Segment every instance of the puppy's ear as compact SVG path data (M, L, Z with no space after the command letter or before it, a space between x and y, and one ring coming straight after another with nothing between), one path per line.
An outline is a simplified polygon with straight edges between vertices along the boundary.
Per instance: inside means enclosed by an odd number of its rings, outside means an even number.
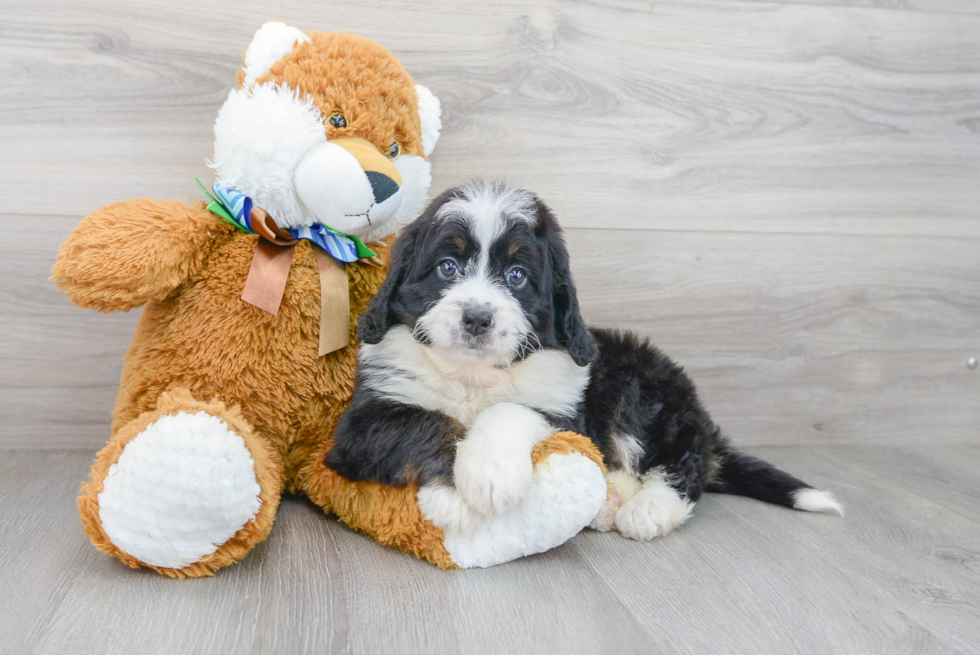
M541 201L537 199L538 224L548 226L546 238L553 277L553 314L555 335L558 346L567 349L576 365L585 366L595 361L598 354L597 347L585 324L580 312L576 291L571 275L568 251L560 228L551 210Z
M434 223L439 209L450 199L456 197L456 190L451 189L433 200L416 220L405 227L401 235L397 238L393 247L387 277L367 309L361 316L358 323L358 337L363 344L378 344L398 319L396 308L400 288L413 273L418 274L418 270L420 250Z
M414 250L415 235L418 230L412 229L414 224L408 227L396 240L392 250L387 276L365 312L359 317L357 333L359 340L365 344L378 344L393 325L394 319L391 305L395 299L406 274L406 269L411 259L411 254Z

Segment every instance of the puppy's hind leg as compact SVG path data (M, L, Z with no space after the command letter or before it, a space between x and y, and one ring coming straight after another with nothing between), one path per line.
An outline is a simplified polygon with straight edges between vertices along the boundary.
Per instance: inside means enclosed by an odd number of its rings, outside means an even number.
M645 541L668 534L688 519L693 511L694 503L690 501L671 485L669 478L661 467L651 470L636 480L639 488L619 509L615 517L615 527L625 537L636 540Z

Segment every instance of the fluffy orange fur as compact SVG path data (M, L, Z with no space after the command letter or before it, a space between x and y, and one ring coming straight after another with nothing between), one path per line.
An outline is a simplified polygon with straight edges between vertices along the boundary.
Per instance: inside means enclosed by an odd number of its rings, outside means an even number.
M98 497L110 466L117 461L127 443L161 415L204 411L225 421L242 438L253 457L262 504L257 516L212 555L181 569L150 567L170 577L205 576L240 559L270 532L281 492L302 493L358 531L446 568L455 567L443 545L443 533L420 515L414 487L394 488L368 482L352 483L330 471L323 463L335 426L348 405L356 379L356 322L383 281L386 270L357 263L349 265L351 346L318 357L319 277L312 247L306 240L297 244L282 303L276 317L239 300L258 237L239 230L208 212L204 205L138 199L105 206L84 219L61 248L52 278L77 305L102 311L126 310L145 305L123 372L108 444L100 451L77 503L86 533L98 549L134 567L148 565L114 547L99 521ZM313 96L326 117L338 109L350 120L346 135L363 137L384 151L397 139L405 152L423 155L414 83L391 53L373 42L352 35L313 33L310 40L274 66L262 81L280 81ZM601 465L601 456L588 439L564 433L553 437L535 450L535 463L554 452L582 452ZM386 262L390 243L372 247Z

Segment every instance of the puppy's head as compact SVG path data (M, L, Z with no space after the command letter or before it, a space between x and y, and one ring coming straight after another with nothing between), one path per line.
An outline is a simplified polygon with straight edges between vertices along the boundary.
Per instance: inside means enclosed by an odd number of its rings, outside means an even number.
M388 277L359 323L359 336L365 344L378 344L393 325L407 326L419 342L452 357L505 367L535 350L546 348L565 349L581 367L595 360L596 347L582 320L569 268L569 258L560 227L550 209L534 194L502 183L478 182L448 190L434 200L418 219L407 227L395 244Z

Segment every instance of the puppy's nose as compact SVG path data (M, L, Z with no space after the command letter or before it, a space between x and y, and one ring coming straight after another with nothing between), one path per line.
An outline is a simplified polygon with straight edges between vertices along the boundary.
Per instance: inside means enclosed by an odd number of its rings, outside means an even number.
M493 325L493 312L483 309L467 309L463 311L462 322L464 329L473 336L478 336L483 334L489 330Z

